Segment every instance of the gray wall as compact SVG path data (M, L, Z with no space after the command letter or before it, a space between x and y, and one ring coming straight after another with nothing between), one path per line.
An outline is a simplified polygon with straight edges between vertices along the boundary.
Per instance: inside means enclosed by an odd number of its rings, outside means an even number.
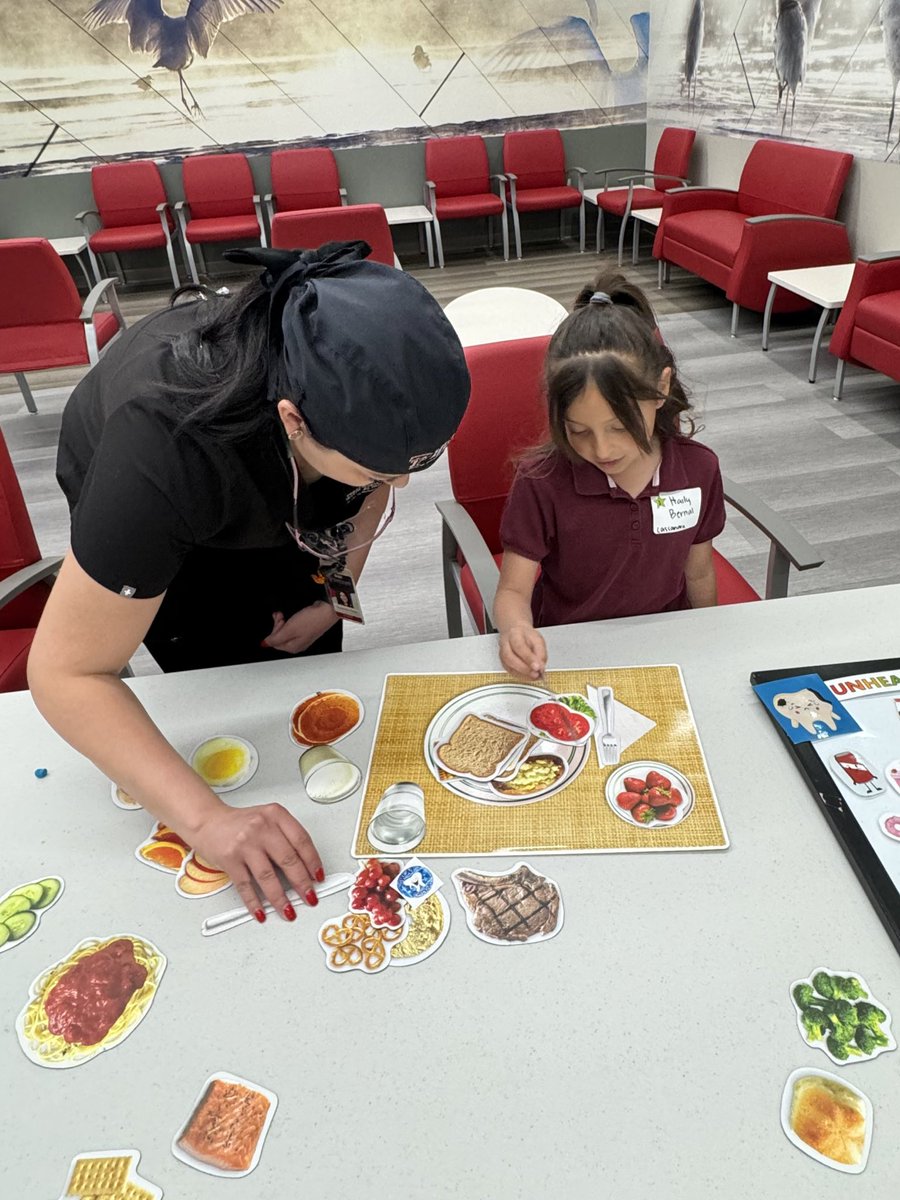
M900 249L900 166L897 162L887 163L858 158L854 162L837 216L847 223L852 247L855 255ZM701 132L697 135L692 158L690 175L692 182L728 187L737 187L743 165L754 143L753 138L718 136ZM651 159L664 123L652 121L647 124L647 151Z
M0 237L73 235L81 232L73 214L93 207L89 172L84 172L0 178ZM351 202L379 202L387 206L421 203L424 174L423 143L413 143L335 150L342 181ZM563 130L568 163L595 170L605 165L644 163L645 125L633 124ZM168 278L163 251L153 254L123 256L130 280ZM454 248L483 243L484 237L480 222L453 223L447 230L444 247L452 254ZM525 220L524 240L552 236L556 217L537 214ZM168 162L160 167L169 197L173 202L182 198L180 165ZM267 155L250 158L257 189L262 193L270 191L269 162ZM418 254L417 234L411 227L394 230L398 253ZM486 143L493 170L501 170L502 137L487 137ZM215 273L218 261L210 254L206 254L211 273Z

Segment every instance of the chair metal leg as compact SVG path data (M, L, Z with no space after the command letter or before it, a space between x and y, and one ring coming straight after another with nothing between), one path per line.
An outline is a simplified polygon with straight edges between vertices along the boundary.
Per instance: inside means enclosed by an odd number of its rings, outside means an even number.
M824 329L832 311L824 307L817 325L811 351L808 378L810 383L815 383L817 374L817 358Z
M562 209L559 212L559 238L562 242L565 236L564 219L566 210Z
M833 399L841 402L845 375L846 361L841 358L838 362L833 393Z
M517 259L522 260L522 249L520 224L518 211L514 206L512 209L513 218L514 234L516 246L516 253Z
M505 263L509 261L509 237L507 211L505 204L501 214L501 223L503 247L504 259Z
M35 415L38 411L33 395L24 373L15 373L15 378L21 392L26 405L27 410Z
M664 272L665 262L661 258L658 262L658 290L663 290L664 282Z
M180 285L180 280L175 259L171 238L167 232L166 243L166 251L171 275L173 283L173 287L177 290Z
M639 259L640 228L642 223L636 219L633 221L632 244L632 264L637 266Z
M599 255L605 248L605 229L604 210L598 205L598 212L596 234L596 248Z
M461 604L461 592L458 586L455 572L457 548L456 539L445 524L442 530L442 565L445 605L448 633L448 638L459 638L463 636Z
M91 281L90 276L80 253L73 255L76 261L87 286L88 293L92 290L93 284Z
M424 225L424 237L429 267L433 268L435 264L433 236L431 220L420 224L420 237L422 232L422 228Z
M440 224L436 216L435 216L432 223L433 227L433 235L436 249L438 266L443 269L445 264Z
M778 285L773 282L770 287L767 298L764 310L761 347L764 352L768 350L768 344L770 329L771 318Z
M492 217L489 214L486 219L487 245L489 250L493 250L494 242L494 234Z
M103 277L98 259L94 252L91 248L88 242L86 246L94 278L94 283L101 283Z
M192 281L195 285L199 285L199 279L192 245L185 237L182 242L185 261Z
M201 244L197 244L195 250L196 255L199 262L199 268L201 273L208 278L209 274Z
M623 216L620 225L620 229L618 243L618 265L621 269L623 263L624 244L627 227L627 218ZM635 226L638 224L635 221Z
M582 195L579 211L579 241L580 253L585 253L585 227L586 223L585 208L585 203Z
M770 545L767 566L765 592L765 599L782 598L787 597L790 567L790 561L784 551L773 541Z
M740 307L737 303L733 303L732 308L732 312L730 336L733 338L737 337L739 317L740 315Z

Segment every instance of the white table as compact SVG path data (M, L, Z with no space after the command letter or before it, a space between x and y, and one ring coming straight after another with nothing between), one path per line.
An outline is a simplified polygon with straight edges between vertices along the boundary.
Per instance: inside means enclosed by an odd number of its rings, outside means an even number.
M54 238L47 239L61 257L75 257L83 275L89 292L95 284L100 282L99 276L93 283L81 256L87 249L87 243L84 236L73 236L72 237Z
M457 333L464 347L537 336L553 333L568 313L562 304L543 293L529 289L513 287L495 287L475 290L454 299L445 307L445 314Z
M643 209L633 209L631 213L633 220L633 230L632 263L637 265L639 258L640 223L644 223L654 229L658 228L663 212L662 206Z
M370 978L329 974L314 936L320 922L346 911L337 895L289 925L273 919L205 940L199 922L234 903L230 893L198 902L177 898L170 879L132 858L150 818L113 808L106 781L44 725L27 694L0 695L3 887L58 870L67 890L30 939L0 957L0 1064L10 1129L2 1150L4 1197L60 1196L69 1159L75 1152L128 1146L142 1150L141 1173L173 1200L301 1196L348 1200L375 1174L389 1190L418 1179L433 1200L545 1200L549 1197L682 1200L895 1199L900 1169L898 1053L839 1069L799 1037L787 985L818 965L859 970L900 1018L900 960L747 680L751 670L893 655L900 585L550 630L550 667L681 663L732 844L725 853L528 857L560 882L567 916L560 935L541 945L499 950L471 936L451 888L452 927L444 945L428 962ZM366 703L366 721L339 748L365 766L385 672L494 670L496 638L471 638L283 663L133 679L128 684L182 752L215 730L244 733L260 750L260 770L231 803L284 802L309 826L331 871L347 866L357 801L316 807L302 794L286 718L294 701L319 687L349 687ZM81 1067L59 1072L38 1068L22 1055L11 1028L33 977L86 936L130 932L151 937L169 958L154 1008L126 1042ZM168 1147L207 1075L225 1069L275 1090L280 1103L258 1168L241 1182L223 1183L176 1162ZM817 1164L791 1146L779 1126L779 1103L787 1075L798 1065L834 1069L867 1092L875 1107L874 1140L867 1170L855 1180ZM457 861L432 860L446 883ZM481 868L517 860L473 860Z
M407 206L387 207L384 210L389 225L416 224L420 226L420 239L424 230L429 266L434 268L433 233L432 235L433 215L426 205L411 205Z
M762 339L762 350L768 350L769 332L776 291L780 287L806 299L822 308L811 349L808 378L811 383L815 382L817 370L817 356L823 332L830 314L842 307L846 299L854 269L854 262L823 266L770 272L767 277L771 284L764 312Z

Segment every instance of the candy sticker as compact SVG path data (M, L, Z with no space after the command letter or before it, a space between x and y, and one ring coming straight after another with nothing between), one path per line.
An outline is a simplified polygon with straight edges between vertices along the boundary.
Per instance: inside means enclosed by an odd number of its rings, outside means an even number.
M890 838L900 841L900 814L883 814L879 819L879 825L883 832Z
M402 899L413 909L424 903L428 898L442 886L441 880L423 863L416 857L403 866L391 885Z
M44 913L57 902L64 888L64 882L61 877L53 876L19 885L8 892L0 901L0 953L9 950L22 943L35 932Z

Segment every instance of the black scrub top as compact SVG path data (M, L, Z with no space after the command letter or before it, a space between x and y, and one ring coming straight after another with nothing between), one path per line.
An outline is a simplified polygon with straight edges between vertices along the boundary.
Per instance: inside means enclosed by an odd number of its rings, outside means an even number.
M100 585L125 597L148 598L166 594L144 642L164 671L287 658L259 644L271 631L273 611L289 615L325 597L324 586L314 581L319 561L298 548L285 527L294 515L289 454L277 414L266 432L239 441L227 440L201 428L177 429L183 412L171 400L178 378L173 339L191 333L205 315L206 304L187 304L153 314L128 329L74 390L63 413L56 476L70 506L72 551L81 568ZM298 523L301 529L322 530L353 516L363 503L358 490L325 478L300 488ZM311 654L340 650L343 624L339 621L305 652Z

